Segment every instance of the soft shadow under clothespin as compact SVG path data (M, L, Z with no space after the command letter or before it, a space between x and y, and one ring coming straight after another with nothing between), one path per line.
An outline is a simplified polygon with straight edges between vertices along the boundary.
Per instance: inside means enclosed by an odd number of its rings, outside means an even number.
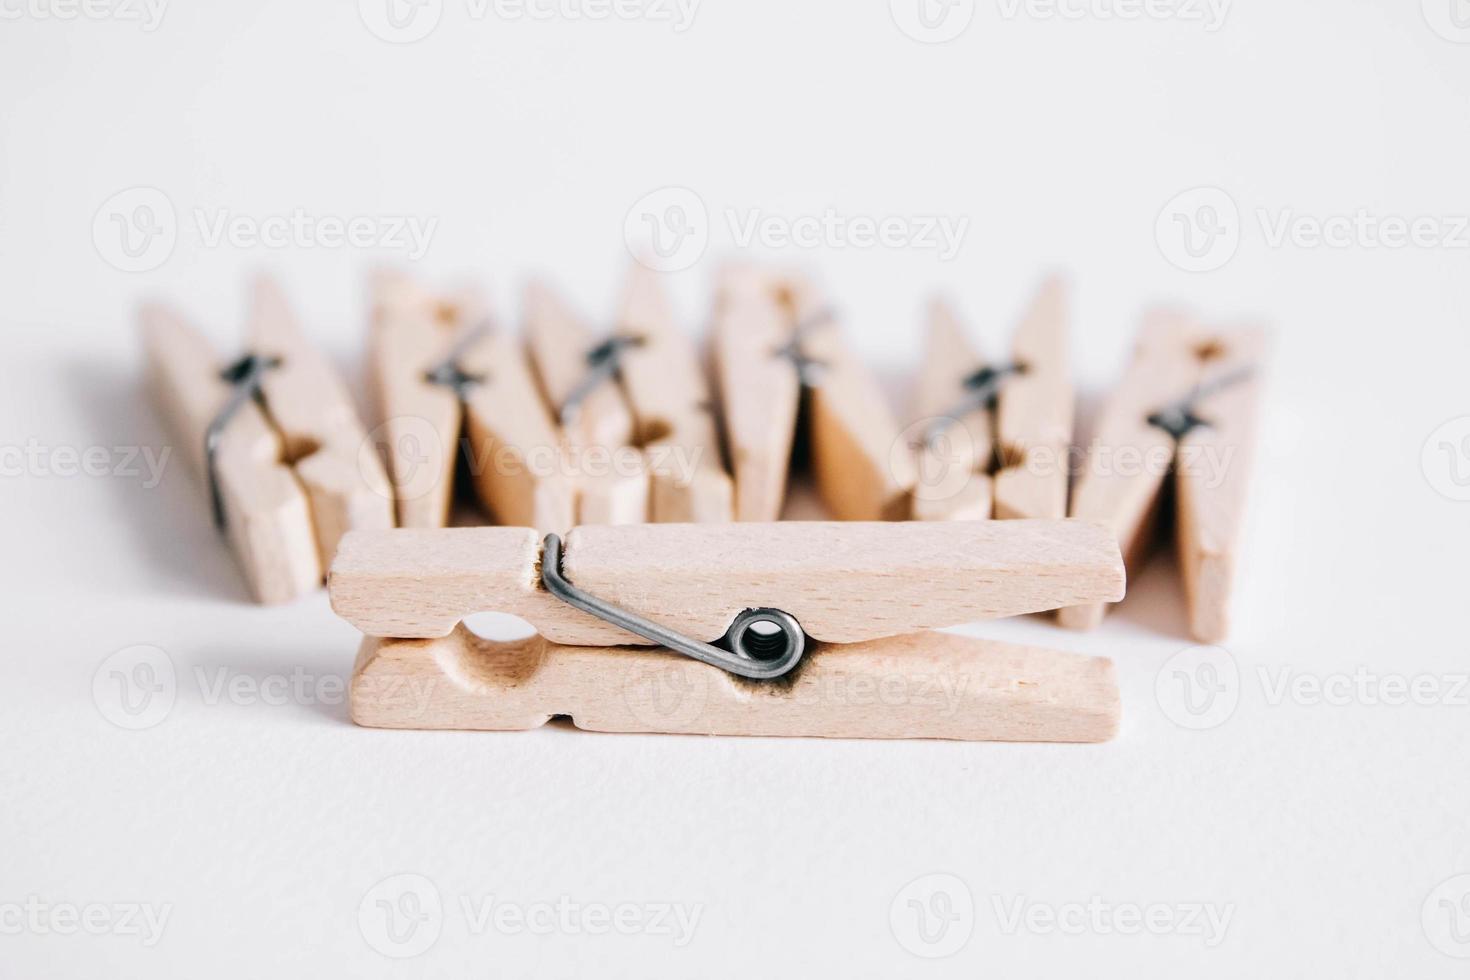
M1145 555L1160 508L1166 479L1172 474L1176 493L1174 531L1183 576L1192 636L1202 642L1218 642L1227 636L1229 604L1237 560L1238 542L1255 444L1255 429L1267 343L1265 330L1252 324L1231 329L1209 328L1182 312L1156 311L1146 316L1131 363L1106 404L1073 493L1071 516L1105 522L1114 529L1130 568L1135 568ZM1101 622L1106 606L1096 603L1060 610L1059 622L1072 628L1089 628Z
M1074 394L1070 376L1065 284L1055 276L1044 281L1014 334L1009 362L985 364L965 337L963 328L947 305L937 302L931 307L927 347L915 397L916 429L914 443L919 478L914 490L913 517L919 520L997 518L1057 518L1066 514L1069 471L1067 466L1073 428Z
M375 277L370 367L397 502L400 527L441 527L447 522L462 435L468 470L480 500L496 522L561 531L574 525L574 496L559 435L540 398L524 352L516 341L497 329L481 296L473 290L446 297L434 296L405 275L386 271Z
M843 520L903 519L908 512L908 494L916 478L911 456L893 450L902 437L874 374L844 342L835 313L805 279L734 265L723 272L717 290L713 340L717 379L735 480L737 520L776 520L780 514L803 389L809 393L812 466L819 494L830 515Z
M393 526L392 497L386 473L370 447L344 384L325 357L307 343L277 286L263 277L255 283L246 336L247 355L224 366L202 335L170 310L153 304L141 309L140 322L146 357L156 396L172 430L185 445L208 486L215 523L233 544L257 602L283 602L318 588L343 534L354 528L387 528Z

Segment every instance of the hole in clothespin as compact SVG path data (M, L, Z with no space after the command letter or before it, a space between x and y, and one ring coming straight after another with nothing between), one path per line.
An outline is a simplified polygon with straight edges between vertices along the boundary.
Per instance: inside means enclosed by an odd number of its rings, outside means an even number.
M1027 457L1026 449L1017 443L1009 442L1004 442L996 440L989 475L993 477L1004 470L1017 468L1023 466Z
M321 445L318 440L308 437L291 438L287 433L277 430L281 441L281 452L278 460L284 465L293 466L299 462L313 455L321 449Z
M1195 346L1194 355L1200 362L1207 362L1223 358L1227 352L1225 345L1217 339L1211 339Z
M438 324L445 327L453 327L459 324L464 312L458 304L448 301L442 301L434 305L433 316Z
M537 629L526 620L514 614L490 611L475 613L462 620L465 628L482 640L499 643L515 643L525 641L537 635Z

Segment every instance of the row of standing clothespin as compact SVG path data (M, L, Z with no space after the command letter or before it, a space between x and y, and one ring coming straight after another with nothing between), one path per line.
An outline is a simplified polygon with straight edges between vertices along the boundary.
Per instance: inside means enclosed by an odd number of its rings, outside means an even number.
M1127 376L1107 407L1070 496L1073 406L1063 285L1047 280L1015 334L1010 361L989 365L972 350L949 308L935 304L916 399L916 439L904 437L873 374L844 344L835 313L806 279L739 267L719 280L710 341L713 394L690 338L676 327L655 275L635 266L613 333L601 338L544 285L526 292L524 346L497 328L477 293L436 296L394 273L375 280L369 376L381 416L386 472L331 367L303 341L277 289L258 284L245 357L221 367L194 330L159 306L144 309L144 339L165 410L207 474L219 525L231 537L258 599L275 602L315 587L350 529L331 581L334 605L369 635L355 671L353 713L361 723L416 727L526 727L526 720L571 713L582 727L655 730L1090 740L1111 732L1118 710L1109 667L1084 658L933 633L904 634L991 616L1057 609L1063 625L1089 627L1122 595L1122 567L1106 587L1067 589L1099 568L1099 551L1072 565L1051 545L1096 534L1096 521L1133 566L1144 555L1167 475L1176 476L1177 535L1195 636L1223 636L1264 345L1259 330L1211 331L1176 313L1147 320ZM462 443L476 492L495 520L520 535L569 529L567 559L617 525L646 521L708 523L710 528L644 527L618 538L639 588L660 548L721 568L738 554L758 581L777 564L776 546L811 575L791 589L825 587L868 600L875 580L925 589L947 574L959 592L1010 588L1030 597L1007 613L958 601L940 618L876 616L870 601L839 608L847 619L878 624L838 635L787 611L767 588L709 580L700 596L725 622L700 622L695 637L676 631L699 604L646 605L652 591L611 605L559 577L559 537L515 581L619 628L578 638L551 630L511 648L483 642L455 623L478 607L458 605L438 632L363 616L363 598L403 611L403 583L437 581L435 590L406 588L428 610L444 604L441 555L482 548L520 555L513 538L469 529L413 532L447 523ZM985 696L953 724L886 721L815 707L779 724L792 684L920 683L939 676ZM655 662L718 696L697 719L638 721L638 697L606 704L612 676L644 676ZM845 521L907 521L893 524L769 524L781 515L799 416L805 417L813 480L828 512ZM402 672L441 685L451 701L406 720L378 681ZM951 556L1004 544L1012 549L1009 578L976 578L964 559L947 569L932 559L941 541ZM594 474L563 455L620 452L631 465ZM619 644L637 636L688 656L671 662ZM1188 466L1189 458L1212 448L1231 461L1225 471ZM1035 703L996 696L1001 688L1041 699L1051 720L1037 728ZM769 605L725 609L747 592L768 597ZM680 596L679 582L654 574L663 598ZM406 561L396 574L376 574L375 561ZM1115 466L1121 450L1132 450L1144 465ZM938 470L949 486L937 494L924 475ZM866 555L855 580L841 558Z

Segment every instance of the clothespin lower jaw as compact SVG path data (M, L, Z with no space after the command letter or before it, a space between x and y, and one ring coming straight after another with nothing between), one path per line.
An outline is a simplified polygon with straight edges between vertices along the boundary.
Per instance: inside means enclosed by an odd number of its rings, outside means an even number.
M445 638L411 640L365 637L353 674L349 707L355 724L381 729L532 730L559 716L588 731L856 738L916 738L1041 742L1102 742L1118 730L1120 699L1112 663L1103 659L930 631L855 644L814 646L796 673L773 683L752 683L705 664L649 648L565 646L538 637L507 643L482 640L462 625Z
M1228 611L1255 442L1255 427L1267 344L1265 331L1257 326L1212 329L1183 314L1156 311L1146 319L1130 366L1106 405L1073 494L1071 515L1104 522L1113 528L1131 568L1142 562L1152 539L1165 480L1172 475L1176 487L1174 531L1184 580L1191 635L1203 642L1218 642L1228 634ZM1075 628L1089 628L1100 623L1105 606L1093 604L1061 610L1058 621Z

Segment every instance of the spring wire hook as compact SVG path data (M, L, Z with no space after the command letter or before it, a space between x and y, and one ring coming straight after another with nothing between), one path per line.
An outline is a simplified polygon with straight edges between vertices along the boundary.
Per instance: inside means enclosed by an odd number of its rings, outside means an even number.
M768 607L750 608L739 613L717 645L696 640L605 601L575 586L562 575L562 540L554 532L544 538L541 577L547 591L563 602L678 653L742 677L754 680L773 680L790 672L798 665L804 653L807 638L796 619L785 611ZM754 628L761 623L774 625L775 631L764 632Z

